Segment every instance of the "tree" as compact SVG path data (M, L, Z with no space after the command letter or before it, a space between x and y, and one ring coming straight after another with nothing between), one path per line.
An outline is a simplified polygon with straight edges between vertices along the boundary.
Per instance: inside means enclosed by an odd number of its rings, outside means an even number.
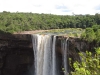
M92 28L86 28L85 35L86 33L86 35L85 39L90 42L92 42L95 38L96 37L94 32Z
M72 68L73 66L75 70L73 71L75 72L71 72L71 75L100 75L100 48L96 48L95 54L92 53L87 51L85 52L85 56L83 53L79 53L79 54L81 58L81 62L75 61L72 66ZM70 58L70 60L71 60L71 59Z
M99 28L96 32L96 40L99 44L100 40L100 30Z
M93 25L92 27L95 33L98 29L100 29L100 26L98 25Z

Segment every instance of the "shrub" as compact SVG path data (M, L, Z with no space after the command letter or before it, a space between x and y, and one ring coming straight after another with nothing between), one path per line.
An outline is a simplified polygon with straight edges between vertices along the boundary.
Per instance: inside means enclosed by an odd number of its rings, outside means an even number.
M73 70L75 71L70 73L73 75L100 75L100 48L96 48L95 54L94 54L90 52L86 51L85 55L81 53L79 53L79 54L81 58L81 62L75 61L72 66L72 68L73 66L75 70Z

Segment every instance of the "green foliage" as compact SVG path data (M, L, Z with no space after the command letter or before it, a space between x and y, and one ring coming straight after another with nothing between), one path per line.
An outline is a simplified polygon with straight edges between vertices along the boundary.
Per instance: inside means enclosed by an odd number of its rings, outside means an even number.
M74 37L78 37L78 34L76 33L74 33Z
M92 42L95 38L95 34L92 28L86 28L86 39L90 42Z
M81 34L81 38L84 39L85 39L90 42L92 42L94 39L98 44L100 41L100 25L93 25L92 28L86 28L84 33Z
M93 25L92 27L95 33L99 28L100 30L100 25Z
M86 33L85 32L81 34L81 38L84 39L86 38Z
M83 53L79 53L79 54L81 58L81 62L75 61L72 66L74 67L75 71L70 73L73 75L100 75L100 48L97 48L95 54L93 54L90 52L86 51L85 56Z
M84 29L78 28L67 28L63 29L52 29L48 31L40 33L43 34L52 34L61 35L65 35L71 37L78 37L76 38L80 37L80 36L84 31Z
M95 32L96 36L96 40L98 44L100 41L100 29L99 29Z
M58 15L44 14L28 13L21 13L15 12L17 13L12 13L4 11L5 12L1 12L0 15L0 30L3 30L5 32L17 32L24 31L33 30L46 29L44 30L49 29L54 29L69 28L83 28L83 29L88 27L92 27L92 26L97 24L100 25L100 14L90 15L77 15L73 16L67 15L62 16L64 15Z
M85 33L84 33L80 36L85 39L90 42L91 42L96 38L95 33L92 28L86 28Z

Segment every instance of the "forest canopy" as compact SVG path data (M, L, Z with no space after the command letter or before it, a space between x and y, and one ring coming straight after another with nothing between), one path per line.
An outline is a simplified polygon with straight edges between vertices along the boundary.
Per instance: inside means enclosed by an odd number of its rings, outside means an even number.
M100 14L90 15L86 14L88 15L61 15L45 14L29 13L18 13L20 12L12 13L8 12L4 11L5 12L1 12L0 15L0 31L8 32L12 33L14 32L27 31L36 30L40 30L55 29L70 28L82 28L84 29L88 27L92 27L94 25L100 25Z

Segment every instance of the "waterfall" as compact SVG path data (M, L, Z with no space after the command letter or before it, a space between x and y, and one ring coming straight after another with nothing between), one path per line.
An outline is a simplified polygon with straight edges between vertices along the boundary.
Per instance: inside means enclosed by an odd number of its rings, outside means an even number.
M63 52L62 56L63 54L63 65L64 71L64 75L68 75L68 66L67 62L68 64L67 59L68 46L68 39L69 38L65 39L61 42L62 54Z
M56 36L46 35L41 35L36 34L32 35L33 48L34 52L34 60L35 70L35 74L33 75L57 75L56 68L57 70L56 63L56 55L55 48L56 40Z
M56 67L57 69L56 64L56 54L55 50L56 40L56 36L53 37L53 41L52 52L52 75L56 75L57 74Z

